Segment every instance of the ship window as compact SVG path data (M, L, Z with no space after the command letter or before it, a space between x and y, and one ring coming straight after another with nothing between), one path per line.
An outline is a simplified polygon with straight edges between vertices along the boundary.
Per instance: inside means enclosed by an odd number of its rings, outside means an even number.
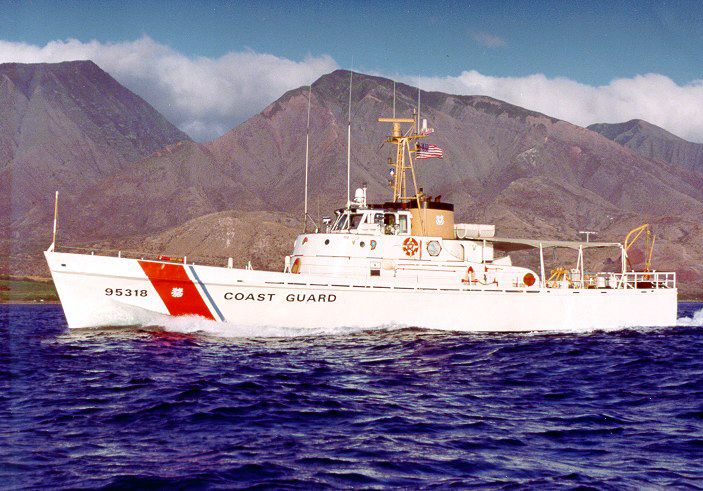
M407 234L408 232L408 223L407 216L405 215L400 215L399 218L399 225L400 233L403 234Z
M379 225L383 224L384 218L384 214L382 213L375 213L374 216L374 223L379 224Z
M349 228L352 229L357 229L362 220L363 216L364 215L359 214L355 214L351 216L351 224Z
M333 230L342 230L346 228L346 226L348 217L347 213L340 216L340 217L333 228Z
M384 219L384 233L390 235L395 234L396 226L396 221L394 213L386 213Z

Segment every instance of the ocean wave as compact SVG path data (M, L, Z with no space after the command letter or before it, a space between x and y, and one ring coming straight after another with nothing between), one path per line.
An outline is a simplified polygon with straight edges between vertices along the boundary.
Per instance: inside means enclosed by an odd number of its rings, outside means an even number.
M281 326L259 325L247 325L228 322L219 322L196 316L182 316L178 317L160 316L156 319L151 319L149 324L170 332L186 334L196 334L224 338L289 338L329 336L342 336L374 331L391 331L405 329L409 327L399 324L386 324L375 328L347 326L341 327L298 328Z
M703 327L703 308L694 312L691 317L684 316L677 319L677 326L694 327Z
M385 325L385 333L365 329L297 330L217 323L197 318L149 318L147 325L68 332L60 306L13 306L9 324L0 322L0 332L8 342L0 347L0 382L9 388L0 394L0 469L0 482L10 489L121 488L246 488L303 489L368 487L412 489L433 487L480 488L693 488L703 483L703 468L697 465L703 444L703 392L699 387L703 364L703 329L695 327L644 328L572 334L445 333ZM701 304L680 304L680 319L701 319Z

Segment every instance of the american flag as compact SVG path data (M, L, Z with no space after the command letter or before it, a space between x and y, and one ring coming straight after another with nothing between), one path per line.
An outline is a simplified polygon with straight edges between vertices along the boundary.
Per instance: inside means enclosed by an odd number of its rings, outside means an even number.
M443 150L439 147L435 145L431 144L419 144L416 155L416 159L441 158L443 158Z
M425 136L429 135L435 132L433 128L427 128L420 132L420 135Z

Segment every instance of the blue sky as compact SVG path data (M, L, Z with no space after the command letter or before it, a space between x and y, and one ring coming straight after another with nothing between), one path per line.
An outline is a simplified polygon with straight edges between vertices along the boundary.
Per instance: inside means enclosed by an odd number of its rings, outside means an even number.
M92 2L0 1L0 41L42 48L53 42L73 39L85 44L96 40L103 48L99 64L162 111L191 133L200 131L196 126L202 123L202 138L217 135L271 101L279 91L329 69L352 66L359 71L378 73L409 81L421 75L423 87L462 93L482 92L582 124L611 119L611 123L638 113L636 106L629 112L578 114L558 113L569 100L554 108L539 98L521 95L525 90L539 88L530 77L543 76L542 90L562 90L566 98L576 83L582 97L588 97L590 87L602 88L619 79L637 80L638 75L657 74L665 79L654 99L667 93L665 81L688 90L703 78L703 3L690 1L668 2L547 2L543 1L485 2L158 2L154 1ZM136 74L124 75L124 63L107 60L104 47L114 44L126 46L145 39L194 63L203 59L221 61L231 53L256 53L304 65L313 59L315 67L290 77L288 86L275 85L246 111L220 121L217 127L176 115L169 102L159 101L157 95L148 93L153 83L140 80ZM44 51L37 59L15 56L10 43L0 61L56 61L56 50ZM674 128L682 136L703 139L703 120L698 129ZM643 112L642 117L672 128L672 123L659 116ZM505 77L516 80L509 89L499 80ZM491 78L487 81L477 76L460 78L468 72ZM563 79L574 84L554 86L554 82ZM590 106L609 106L605 99ZM675 100L676 104L688 103L689 99Z
M682 84L702 77L703 61L703 4L699 2L602 2L429 2L170 2L138 1L106 2L57 2L31 1L6 4L7 10L0 23L0 33L4 39L42 44L55 39L76 38L83 41L94 39L105 42L132 40L145 34L190 56L219 56L231 50L250 49L295 59L311 55L329 54L343 66L354 64L361 70L429 75L455 74L468 68L496 76L518 76L539 72L551 77L564 76L587 84L603 84L614 78L652 72L664 74Z

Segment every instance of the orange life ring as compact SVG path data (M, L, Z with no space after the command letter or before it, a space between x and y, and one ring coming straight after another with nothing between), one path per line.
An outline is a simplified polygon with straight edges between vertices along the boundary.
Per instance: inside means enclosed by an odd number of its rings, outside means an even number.
M413 256L417 253L419 249L419 245L417 240L412 237L409 237L404 240L402 247L403 251L405 252L407 256Z

